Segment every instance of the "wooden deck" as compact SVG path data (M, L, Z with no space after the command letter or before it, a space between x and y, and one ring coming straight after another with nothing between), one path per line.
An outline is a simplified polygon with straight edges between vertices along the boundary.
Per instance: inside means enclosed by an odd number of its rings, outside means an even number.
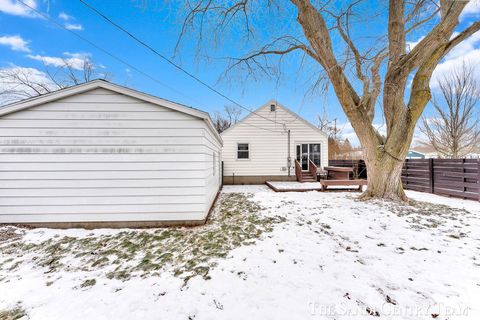
M328 186L359 186L356 188L351 188L359 191L362 191L362 187L367 184L367 180L360 179L352 180L348 179L336 180L327 180L321 179L320 182L322 189L322 191L326 191ZM339 190L345 190L343 188Z

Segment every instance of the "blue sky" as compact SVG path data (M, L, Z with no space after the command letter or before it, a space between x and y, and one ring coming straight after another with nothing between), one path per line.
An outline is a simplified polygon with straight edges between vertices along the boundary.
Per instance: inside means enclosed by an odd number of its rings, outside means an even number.
M48 62L53 66L62 58L75 60L84 55L90 56L96 64L105 68L114 82L211 112L221 110L223 106L231 103L189 78L162 60L92 13L78 1L43 0L24 0L29 4L48 14L51 18L158 79L169 87L163 86L147 78L77 38L67 31L57 27L47 20L34 15L14 0L0 0L0 68L6 68L13 65L43 70L43 63ZM256 82L250 81L246 82L236 78L226 81L216 82L226 67L225 59L201 60L196 60L189 42L188 38L175 60L200 78L248 108L254 109L273 97L315 124L317 115L322 113L325 107L329 118L337 118L340 127L345 127L344 136L354 140L354 135L332 91L325 95L321 94L305 95L306 90L304 84L310 81L304 70L297 77L298 56L293 56L285 61L283 70L285 75L279 84L275 79L263 77ZM151 2L148 8L139 6L137 1L126 0L112 1L98 1L90 0L89 2L120 24L167 56L172 57L180 29L179 18L175 11L159 7L161 3ZM480 34L476 34L460 48L451 54L438 68L438 74L446 73L467 58L475 64L480 63ZM224 46L214 52L213 57L221 57L233 54L242 55L242 39L234 32ZM462 28L477 19L480 11L479 2L469 5L461 21ZM291 28L292 13L284 22L270 21L271 25L264 21L262 26L276 29ZM368 27L375 31L384 26L374 24ZM382 121L380 112L375 121L379 125ZM411 41L415 42L420 36L414 35ZM267 33L260 36L260 40L267 37Z

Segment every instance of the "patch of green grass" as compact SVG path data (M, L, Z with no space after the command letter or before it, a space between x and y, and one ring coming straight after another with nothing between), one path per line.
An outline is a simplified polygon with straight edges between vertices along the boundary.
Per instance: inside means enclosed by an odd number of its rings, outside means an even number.
M285 218L277 216L272 217L261 215L262 208L251 199L252 195L240 193L228 193L221 196L211 218L206 225L193 228L173 228L132 230L122 231L111 235L97 236L91 234L83 238L62 236L54 237L36 244L26 244L21 240L16 239L0 249L4 257L24 257L21 262L27 261L27 254L34 254L36 258L32 262L39 267L46 268L47 274L62 270L67 271L103 272L108 279L127 280L134 276L147 277L167 270L186 281L197 275L209 280L210 269L216 266L218 259L225 259L231 250L240 246L251 245L264 234L273 230L274 225L285 221Z
M26 312L22 307L18 306L14 308L9 310L0 310L0 320L15 320L20 319L27 316Z
M460 239L466 235L463 233L459 233L461 234L449 234L448 237L455 239Z
M412 250L417 251L428 251L428 249L424 247L421 248L417 248L413 246L409 248Z
M84 281L80 286L82 288L90 287L95 285L96 284L96 280L94 279L88 279Z
M108 265L110 261L107 256L102 256L91 264L92 267L102 267Z
M408 204L403 204L392 202L385 202L372 200L372 203L386 208L400 217L405 217L407 222L411 224L413 228L418 230L427 229L435 229L441 227L448 221L457 221L462 222L463 218L473 214L465 209L452 208L450 206L414 200L410 200Z

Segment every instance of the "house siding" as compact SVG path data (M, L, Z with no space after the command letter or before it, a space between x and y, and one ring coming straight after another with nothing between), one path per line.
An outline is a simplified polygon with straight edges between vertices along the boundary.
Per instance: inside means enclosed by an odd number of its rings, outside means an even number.
M294 164L295 154L295 144L300 143L321 143L321 166L328 166L328 140L327 136L301 119L278 103L275 111L270 111L270 103L267 104L231 128L221 134L224 143L222 159L224 163L224 175L227 181L231 181L233 176L238 177L237 181L242 181L241 177L250 177L254 176L271 177L281 176L288 177L287 159L290 155L293 164L290 169L290 175L295 176ZM237 143L249 143L250 153L250 159L237 159ZM288 146L288 128L290 132L290 150ZM264 118L276 121L275 123Z
M210 209L212 204L215 199L217 194L221 187L222 176L221 173L221 153L222 147L218 140L214 137L210 130L205 129L205 145L206 151L205 160L205 195L206 199L205 206L205 210L208 212Z
M206 168L211 165L211 149L219 149L220 142L214 138L203 119L102 88L89 91L5 115L0 118L0 223L92 222L99 221L202 221L207 215L206 206L210 207L212 190L218 186L207 175ZM210 134L214 142L205 140Z

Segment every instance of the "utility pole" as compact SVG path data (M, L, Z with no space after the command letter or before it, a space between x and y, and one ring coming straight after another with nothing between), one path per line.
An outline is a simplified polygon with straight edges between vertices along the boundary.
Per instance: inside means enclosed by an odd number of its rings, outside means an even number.
M335 118L334 121L334 141L336 141L337 129L337 118Z
M287 156L288 154L287 160L288 176L292 175L291 174L291 158L290 141L290 130L289 128L287 132L288 140L288 144L287 142L288 147L288 151Z

